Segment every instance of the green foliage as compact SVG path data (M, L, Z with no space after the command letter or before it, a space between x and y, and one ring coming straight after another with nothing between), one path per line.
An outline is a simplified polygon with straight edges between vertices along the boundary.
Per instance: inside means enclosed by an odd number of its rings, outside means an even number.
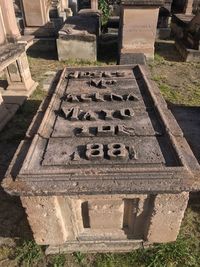
M131 252L133 253L119 254L99 254L96 256L94 266L97 267L132 267L130 266L139 267L176 267L197 267L199 263L199 259L198 250L193 250L192 246L188 245L188 240L184 239L178 239L177 241L172 243L166 244L158 244L151 248L145 249L141 249Z
M102 25L105 25L107 22L110 15L109 5L108 4L107 0L99 0L99 8L102 12Z
M84 263L85 258L85 254L84 254L80 252L75 252L73 255L75 259L76 262L81 265Z
M31 267L36 263L42 258L43 254L41 247L37 245L34 241L24 241L21 246L17 247L16 250L15 257L19 265L23 264L27 267Z
M64 254L59 254L55 256L54 257L52 260L52 267L63 267L65 265L66 259Z

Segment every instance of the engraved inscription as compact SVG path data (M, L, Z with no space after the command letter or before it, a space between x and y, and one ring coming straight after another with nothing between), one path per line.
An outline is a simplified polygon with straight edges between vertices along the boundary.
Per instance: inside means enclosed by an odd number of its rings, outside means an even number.
M129 108L117 110L108 110L94 111L90 110L88 111L83 111L78 107L73 107L69 109L64 107L62 107L61 110L61 115L64 114L64 118L67 120L74 121L87 121L85 120L91 121L95 121L98 119L109 120L113 120L116 118L120 119L125 120L131 119L134 115L134 113L133 109Z
M66 78L74 79L83 78L106 78L121 77L125 77L125 72L123 71L85 71L87 72L79 71L76 71L69 73L67 77Z
M63 97L63 100L70 103L76 103L81 102L85 103L93 101L97 102L114 101L137 101L139 100L137 96L133 94L126 94L122 95L113 93L106 94L102 94L104 95L97 93L93 94L84 94L76 95L68 94Z
M118 126L110 125L101 125L99 126L90 127L84 126L80 128L75 128L75 132L77 136L81 137L85 137L96 136L100 137L119 136L126 136L135 135L135 131L134 128L127 127L124 125L116 125Z
M105 145L97 143L93 144L88 144L86 147L86 159L91 160L100 160L104 158L104 159L115 160L124 160L130 158L129 152L130 148L121 143L114 143L106 145ZM132 150L131 152L131 158L132 156Z

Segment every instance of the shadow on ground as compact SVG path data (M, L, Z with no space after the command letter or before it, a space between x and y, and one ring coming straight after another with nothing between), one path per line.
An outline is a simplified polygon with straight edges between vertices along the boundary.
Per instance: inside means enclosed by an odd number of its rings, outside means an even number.
M7 125L5 129L0 133L0 182L2 181L5 175L9 165L14 155L21 140L24 140L26 132L32 120L34 115L39 107L41 101L31 100L27 100L24 104L18 111L11 121ZM32 239L32 234L26 217L25 212L21 205L20 198L18 197L11 196L5 192L1 186L0 187L0 244L2 238L16 238L18 237L26 239Z
M156 42L155 46L155 50L158 55L162 57L166 60L168 61L183 62L183 60L179 53L178 52L176 48L173 40L160 40Z
M199 141L200 133L200 107L183 106L179 105L174 105L170 104L169 107L177 121L183 132L185 137L191 148L199 163L200 163L200 145Z
M184 136L186 139L199 163L200 163L200 145L199 141L200 133L200 107L196 107L177 105L169 104L169 108L170 108L179 125L183 132ZM189 206L195 211L200 212L200 192L192 192L190 193L190 197Z

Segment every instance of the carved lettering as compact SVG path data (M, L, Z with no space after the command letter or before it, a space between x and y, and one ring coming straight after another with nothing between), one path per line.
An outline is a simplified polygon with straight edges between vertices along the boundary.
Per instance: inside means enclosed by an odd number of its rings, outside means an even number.
M94 96L94 100L98 102L104 102L104 97L99 94L100 93L95 93Z
M130 94L122 95L113 93L101 95L100 93L97 93L93 94L85 94L75 95L69 94L64 96L63 99L64 101L73 103L80 102L89 102L94 101L98 102L113 101L137 101L139 100L138 97L132 94Z
M114 143L106 145L100 144L101 143L97 143L93 144L88 144L86 147L86 153L85 151L86 159L93 161L91 160L100 160L104 159L115 160L125 160L129 158L133 159L137 159L135 157L136 153L133 147L130 148L121 143ZM131 156L130 154L131 152Z
M81 102L90 102L93 100L90 98L91 97L85 94L81 94L80 96Z
M114 118L115 117L119 117L117 118L125 120L129 120L134 116L134 112L133 109L129 108L117 110L107 110L107 109L99 111L95 111L90 110L86 112L79 109L81 108L77 107L73 107L69 109L62 107L61 110L64 115L65 119L67 119L73 121L83 120L83 121L87 120L91 121L95 121L99 118L99 119L108 120L113 120ZM99 114L99 117L98 116L97 114Z
M84 78L99 78L106 77L104 78L121 77L125 77L125 72L123 71L117 71L113 72L105 71L90 71L82 72L84 71L78 72L80 71L76 71L68 74L67 78L73 79Z
M96 121L97 119L97 118L96 114L92 111L91 110L86 113L85 114L83 117L83 120Z
M129 108L125 108L127 109L122 109L120 110L120 114L121 118L125 120L129 120L134 116L134 112L133 109Z
M99 126L98 125L97 132L97 136L102 136L100 137L105 136L111 136L115 135L115 127L110 125L106 126L101 126L103 125Z
M104 119L107 120L113 120L113 115L115 111L113 110L103 110L101 111L104 116Z
M103 145L101 144L88 144L86 147L86 158L89 160L96 160L103 159L104 155Z
M123 101L123 96L117 94L113 94L113 93L109 96L111 97L111 101Z
M128 152L124 144L118 143L112 143L114 144L109 144L108 147L108 153L107 151L109 159L113 160L120 159L118 160L126 159L128 156Z
M70 109L62 108L63 113L64 113L66 119L68 119L72 121L77 121L79 120L79 116L78 118L80 110L79 107L74 107Z

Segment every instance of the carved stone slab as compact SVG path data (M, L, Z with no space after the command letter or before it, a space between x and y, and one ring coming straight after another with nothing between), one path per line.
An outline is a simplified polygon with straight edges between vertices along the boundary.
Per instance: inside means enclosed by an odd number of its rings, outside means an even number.
M116 66L93 68L68 68L64 70L57 88L45 113L37 131L21 145L10 167L4 186L8 191L14 194L19 193L24 195L57 194L78 194L148 192L171 192L195 190L198 186L199 165L185 140L181 131L156 87L150 80L144 67L135 64L134 66ZM37 124L37 119L33 124Z

